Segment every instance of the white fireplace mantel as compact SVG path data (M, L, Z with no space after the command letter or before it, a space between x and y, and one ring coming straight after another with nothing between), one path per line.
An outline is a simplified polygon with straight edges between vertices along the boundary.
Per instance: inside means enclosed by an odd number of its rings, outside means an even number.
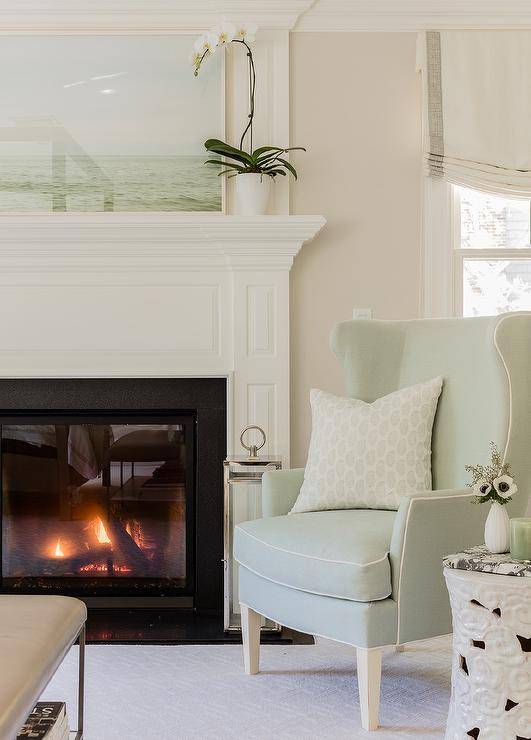
M118 272L157 271L175 268L184 269L214 268L219 269L288 269L303 244L314 237L326 222L322 216L236 216L195 214L124 214L92 213L86 216L72 213L35 215L0 215L0 271L67 272L87 269L98 272Z
M25 216L0 215L0 377L226 377L228 382L229 451L238 450L239 433L248 423L263 426L269 438L268 452L282 455L289 462L289 268L303 243L313 238L326 222L322 216L278 216L248 217L197 214L91 214L86 216L66 213Z

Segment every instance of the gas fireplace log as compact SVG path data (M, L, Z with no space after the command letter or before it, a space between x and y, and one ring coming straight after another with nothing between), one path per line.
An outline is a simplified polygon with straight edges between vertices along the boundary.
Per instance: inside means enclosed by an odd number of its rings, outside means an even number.
M131 537L126 531L120 521L111 516L105 525L113 545L114 552L120 552L127 564L145 570L150 567L150 562L144 552L139 548Z

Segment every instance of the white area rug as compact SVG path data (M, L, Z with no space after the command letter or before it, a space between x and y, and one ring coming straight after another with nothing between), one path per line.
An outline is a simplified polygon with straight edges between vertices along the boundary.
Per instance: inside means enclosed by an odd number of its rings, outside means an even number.
M362 731L360 722L354 649L328 642L312 646L262 646L260 675L249 677L243 674L241 647L229 645L211 646L88 646L86 658L86 740L170 740L194 738L204 740L253 739L300 740L314 738L427 739L443 737L449 698L450 660L450 640L443 639L409 645L403 653L385 653L383 661L382 694L379 730L370 734ZM73 648L44 694L46 700L67 700L74 726L77 666L77 648Z

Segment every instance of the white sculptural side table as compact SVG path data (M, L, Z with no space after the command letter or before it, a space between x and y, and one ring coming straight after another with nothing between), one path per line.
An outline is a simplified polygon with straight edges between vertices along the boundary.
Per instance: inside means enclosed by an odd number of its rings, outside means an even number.
M522 563L512 560L509 555L493 555L484 547L476 547L444 559L444 572L451 602L453 625L452 691L445 740L467 740L472 737L481 740L522 740L531 738L531 563Z

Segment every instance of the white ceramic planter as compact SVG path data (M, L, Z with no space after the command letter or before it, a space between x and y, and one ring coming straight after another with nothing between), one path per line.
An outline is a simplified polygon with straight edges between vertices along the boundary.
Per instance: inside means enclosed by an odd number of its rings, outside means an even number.
M493 553L504 553L509 551L510 537L509 518L505 507L496 502L492 502L485 524L485 546Z
M239 215L262 215L266 214L270 197L271 187L271 177L254 173L238 174L233 180L235 184L235 199L236 213Z

